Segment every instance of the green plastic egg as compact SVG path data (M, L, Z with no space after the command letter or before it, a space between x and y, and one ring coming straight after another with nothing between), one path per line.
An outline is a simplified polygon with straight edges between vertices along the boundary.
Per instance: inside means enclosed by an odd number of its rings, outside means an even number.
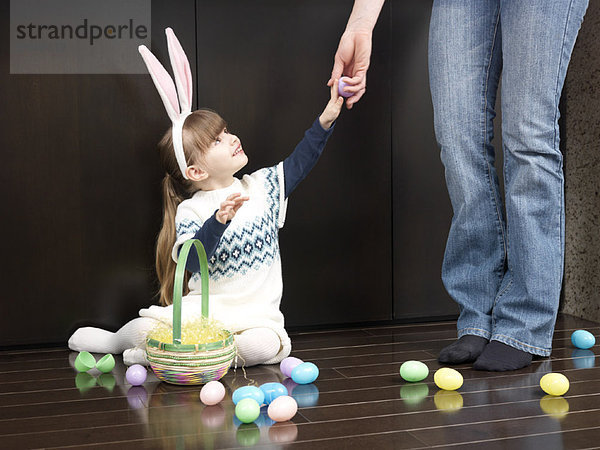
M259 417L260 413L260 406L256 400L249 398L244 398L238 402L235 408L235 414L238 419L243 423L252 423Z
M427 377L429 372L427 365L422 362L414 360L410 360L403 363L400 368L400 374L403 379L410 382L416 382L421 381Z
M558 373L550 373L543 376L540 381L540 386L544 392L550 395L556 396L560 396L564 394L568 391L569 387L569 381L566 376Z
M448 390L454 390L458 389L462 386L463 382L463 377L457 370L445 367L436 371L434 375L434 381L437 386L441 389Z
M110 372L114 369L115 365L115 360L112 354L107 354L99 360L96 364L96 368L100 371L104 373L106 373Z

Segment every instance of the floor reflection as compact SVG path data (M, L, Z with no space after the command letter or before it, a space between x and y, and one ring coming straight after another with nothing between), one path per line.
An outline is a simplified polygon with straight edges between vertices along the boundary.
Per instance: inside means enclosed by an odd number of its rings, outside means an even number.
M291 421L284 422L276 423L269 428L268 432L268 436L271 443L289 443L293 442L297 439L298 435L298 426Z
M593 351L588 349L574 349L571 355L573 359L573 364L576 369L587 369L595 367L595 355Z
M463 406L463 398L461 394L456 391L440 390L434 395L434 403L437 409L441 411L448 412L456 412L460 410Z
M400 389L400 396L403 400L406 405L414 407L419 405L429 394L429 386L425 383L420 382L416 383L407 384L403 385Z
M146 389L142 386L132 386L127 392L127 398L129 406L134 409L138 409L145 408L148 403L148 394Z
M291 443L298 438L298 426L291 421L278 423L269 418L267 406L262 406L260 415L255 422L248 424L241 423L235 416L235 410L231 397L236 388L250 384L250 373L245 377L238 374L233 374L221 380L226 390L225 400L215 406L206 406L201 403L199 397L200 386L177 386L164 383L147 383L143 386L129 387L127 393L128 407L140 414L143 410L147 415L147 437L159 441L158 445L162 448L201 448L206 449L236 446L250 447L258 445ZM299 405L312 406L318 404L319 390L315 384L299 385L287 382L286 386ZM272 373L267 372L260 374L252 374L252 381L270 382L275 380Z
M540 407L544 413L552 417L559 419L564 418L568 414L569 410L569 404L566 398L547 395L540 400Z

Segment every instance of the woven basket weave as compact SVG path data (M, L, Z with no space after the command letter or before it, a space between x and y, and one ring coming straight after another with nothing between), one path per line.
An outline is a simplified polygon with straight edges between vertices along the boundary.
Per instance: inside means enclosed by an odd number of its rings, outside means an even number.
M172 384L183 385L197 385L220 379L226 374L235 354L233 335L228 330L226 339L209 343L197 344L181 344L181 307L184 276L188 255L193 244L196 250L200 264L202 290L202 316L208 319L208 267L206 254L204 248L199 240L193 239L185 242L178 257L173 294L173 343L165 343L148 337L146 344L147 358L153 370L159 379Z

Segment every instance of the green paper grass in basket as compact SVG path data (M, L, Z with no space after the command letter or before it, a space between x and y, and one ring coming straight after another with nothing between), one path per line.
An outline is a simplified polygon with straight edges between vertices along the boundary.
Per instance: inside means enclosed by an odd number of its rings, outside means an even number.
M202 384L222 378L227 372L236 354L233 336L230 332L221 328L218 323L208 318L208 265L205 251L200 241L193 239L185 242L178 257L173 296L173 327L164 329L160 326L150 332L146 343L147 359L158 378L169 383L181 385L191 385ZM200 266L202 289L202 318L186 320L183 335L182 333L181 301L186 262L192 245L196 248Z
M229 336L229 332L223 329L223 325L219 322L210 318L198 317L189 320L183 321L181 329L181 344L205 344L224 340ZM169 325L160 321L159 324L148 333L148 337L154 340L162 342L173 342L173 328Z

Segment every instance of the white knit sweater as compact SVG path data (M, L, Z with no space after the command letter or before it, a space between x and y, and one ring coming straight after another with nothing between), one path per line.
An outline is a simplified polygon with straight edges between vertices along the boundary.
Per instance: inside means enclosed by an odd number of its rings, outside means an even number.
M278 233L285 220L286 207L283 162L276 166L262 169L238 179L229 187L211 191L199 191L178 206L176 217L177 240L171 254L176 262L179 248L186 241L192 238L205 221L210 218L229 195L235 193L249 196L249 200L243 204L223 234L214 254L209 261L209 315L222 322L228 330L234 333L257 327L265 327L274 330L281 338L281 348L276 357L266 363L276 363L288 356L291 350L290 340L284 328L284 316L279 310L283 289ZM189 281L190 294L183 298L182 320L201 314L201 287L200 276L196 272ZM172 324L172 307L152 306L139 312L141 316L154 318Z

